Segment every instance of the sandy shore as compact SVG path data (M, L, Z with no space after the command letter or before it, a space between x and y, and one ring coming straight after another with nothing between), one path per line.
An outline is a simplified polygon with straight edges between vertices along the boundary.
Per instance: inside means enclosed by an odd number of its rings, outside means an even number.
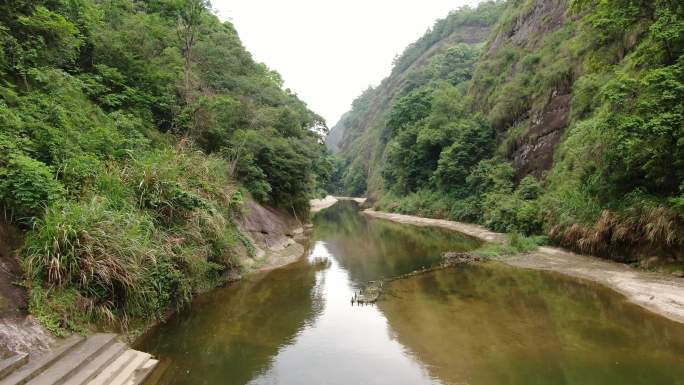
M518 267L552 271L600 283L622 294L630 301L644 308L677 322L684 323L684 279L660 273L647 272L622 264L589 256L579 255L559 248L549 247L540 247L536 252L500 258L502 262ZM456 231L490 242L499 243L505 240L505 234L492 232L480 226L450 221L374 211L369 209L363 212L369 216L412 225L438 227Z
M322 199L314 199L310 201L311 213L315 213L331 206L341 200L351 200L355 201L360 204L365 202L367 198L345 197L338 197L329 195Z

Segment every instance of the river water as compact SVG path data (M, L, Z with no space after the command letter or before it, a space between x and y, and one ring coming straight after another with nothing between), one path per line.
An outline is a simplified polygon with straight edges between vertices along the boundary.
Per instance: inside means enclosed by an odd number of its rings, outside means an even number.
M144 336L136 346L160 358L160 366L151 384L362 384L577 385L684 384L684 326L651 314L626 301L623 297L601 286L552 273L518 269L492 262L449 268L391 282L378 305L356 306L350 300L356 290L369 280L392 277L437 263L443 251L466 251L478 247L481 243L464 235L437 229L413 227L362 216L354 202L342 202L317 214L308 257L286 267L251 276L242 281L198 297L191 306Z

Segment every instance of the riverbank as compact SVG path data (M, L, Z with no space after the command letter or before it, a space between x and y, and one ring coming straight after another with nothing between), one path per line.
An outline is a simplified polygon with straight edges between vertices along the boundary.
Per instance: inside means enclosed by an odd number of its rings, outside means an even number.
M512 266L540 270L553 271L602 284L624 295L629 301L655 313L677 322L684 323L684 279L664 274L644 271L622 264L589 256L581 255L553 247L540 247L537 251L526 254L502 257L499 260ZM363 211L367 216L418 226L438 227L459 232L492 243L503 243L507 235L488 230L481 226L445 220L426 218L408 215L380 212L370 209Z
M340 197L328 195L324 198L320 199L314 199L310 200L310 212L315 213L332 206L336 203L341 200L349 200L354 201L360 204L364 204L367 198L349 197Z
M0 360L18 353L28 353L33 356L38 356L47 352L60 340L39 321L38 315L29 313L29 292L20 284L25 278L20 266L18 253L23 243L20 231L0 219ZM225 279L232 282L241 279L243 274L251 274L284 266L300 259L308 249L307 234L301 221L285 212L247 200L244 207L243 215L237 220L240 231L244 239L233 245L236 259L242 269L229 272ZM173 310L156 319L137 322L124 331L123 338L130 342L171 315ZM85 325L82 331L87 334L96 328ZM213 289L212 285L194 294ZM112 326L113 330L121 331Z

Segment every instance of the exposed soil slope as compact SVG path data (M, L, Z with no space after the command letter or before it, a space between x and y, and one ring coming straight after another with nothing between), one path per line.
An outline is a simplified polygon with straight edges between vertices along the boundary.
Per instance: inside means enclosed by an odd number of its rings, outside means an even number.
M23 280L22 272L15 253L22 243L21 235L17 229L0 219L0 358L8 355L12 352L25 352L29 353L46 349L53 341L51 335L28 314L27 303L27 294L25 289L18 284Z

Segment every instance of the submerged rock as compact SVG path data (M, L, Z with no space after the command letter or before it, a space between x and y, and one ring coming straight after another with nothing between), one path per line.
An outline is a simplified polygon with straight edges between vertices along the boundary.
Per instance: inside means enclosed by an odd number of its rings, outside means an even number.
M351 300L352 305L357 304L357 305L370 304L377 302L382 292L384 281L371 281L363 288L357 293L355 293Z
M476 254L465 252L447 252L442 255L442 266L451 266L457 264L481 262L485 259L481 256Z
M357 304L357 305L372 304L378 301L383 291L384 283L407 278L465 263L472 263L481 262L486 259L482 256L465 252L447 252L442 255L442 262L438 265L430 267L423 267L405 274L381 280L368 282L359 292L355 293L351 300L352 305Z

